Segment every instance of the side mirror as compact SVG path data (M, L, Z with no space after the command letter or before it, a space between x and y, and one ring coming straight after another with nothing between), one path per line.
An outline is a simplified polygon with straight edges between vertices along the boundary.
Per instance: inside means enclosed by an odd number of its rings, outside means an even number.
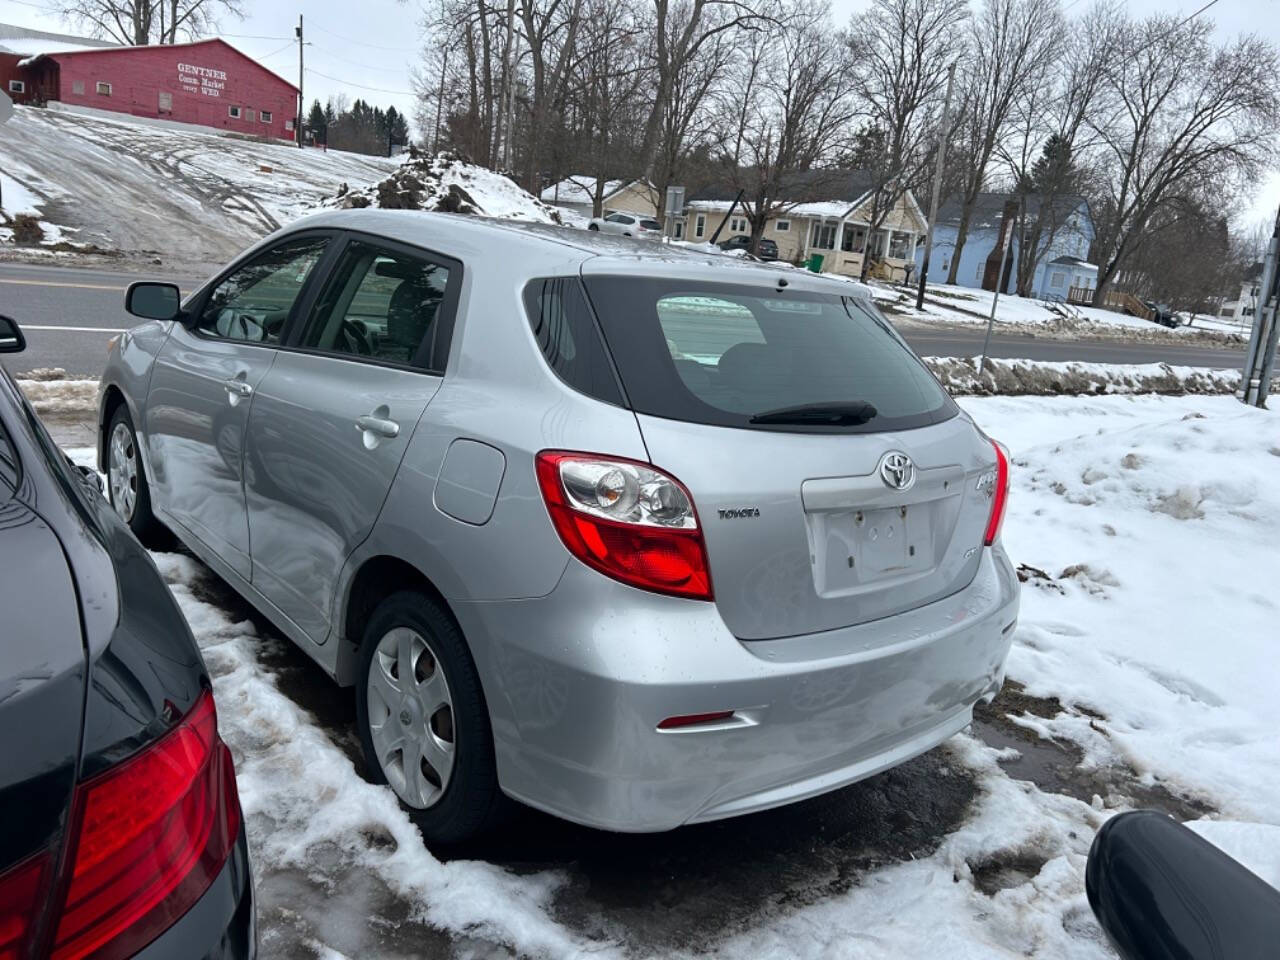
M1190 960L1273 956L1280 939L1280 893L1238 862L1183 825L1156 811L1131 811L1116 815L1104 824L1093 841L1086 867L1086 890L1091 909L1123 960L1168 960L1175 957Z
M179 316L181 296L178 286L170 283L143 281L131 284L126 293L125 308L128 313L143 319L164 321L173 320Z
M0 354L22 352L26 345L25 338L16 321L6 316L0 315Z

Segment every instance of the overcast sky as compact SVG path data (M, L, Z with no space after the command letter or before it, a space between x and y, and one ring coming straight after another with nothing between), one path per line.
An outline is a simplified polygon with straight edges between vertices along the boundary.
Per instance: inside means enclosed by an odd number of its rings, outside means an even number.
M302 13L306 37L304 91L307 102L341 92L384 106L392 104L413 118L410 71L419 59L422 0L359 0L358 4L347 0L248 0L245 19L224 18L221 34L246 53L296 84L298 75L298 55L293 31ZM1199 16L1213 18L1223 39L1252 29L1280 43L1280 0L1218 0ZM48 10L56 4L39 0L0 0L0 21L57 31L70 29ZM1280 199L1280 160L1276 172L1269 178L1253 207L1239 218L1241 223L1272 219ZM1157 0L1128 0L1126 6L1136 17L1163 9L1190 15L1207 0L1167 3ZM868 0L831 0L835 20L843 26L853 13L865 8ZM1068 15L1088 6L1093 0L1063 0Z

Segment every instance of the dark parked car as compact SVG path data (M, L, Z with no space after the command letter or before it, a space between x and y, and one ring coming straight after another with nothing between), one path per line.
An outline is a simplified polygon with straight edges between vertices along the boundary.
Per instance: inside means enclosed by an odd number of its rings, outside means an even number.
M750 250L751 238L745 235L736 235L720 243L718 245L723 251ZM770 239L761 237L759 244L757 256L762 260L771 261L778 259L778 248L776 242Z
M1154 313L1150 319L1154 322L1170 328L1175 328L1179 326L1179 322L1177 317L1168 305L1144 299L1143 304Z
M26 960L39 957L243 958L256 955L256 928L247 847L230 752L219 738L209 676L185 620L148 555L100 493L96 474L73 467L56 446L8 373L0 373L0 743L0 959ZM19 352L25 344L16 323L0 316L0 354Z

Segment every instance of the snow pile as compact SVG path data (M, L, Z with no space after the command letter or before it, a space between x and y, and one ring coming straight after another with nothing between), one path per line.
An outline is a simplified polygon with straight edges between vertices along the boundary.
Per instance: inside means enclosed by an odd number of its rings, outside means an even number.
M977 358L926 357L925 362L952 395L1050 395L1131 394L1214 394L1233 393L1240 385L1241 371L1169 365L1165 363L1135 365L1021 360L987 358L980 376L977 370Z
M62 418L79 416L90 420L96 413L99 382L97 378L70 379L63 368L39 368L14 378L37 413L42 416L56 416Z
M402 164L383 180L364 189L351 190L343 183L337 195L325 204L343 209L372 207L470 214L543 223L562 223L561 213L522 189L508 177L467 161L456 155L447 153L432 155L411 147Z
M1005 294L996 303L996 326L1004 330L1043 334L1105 337L1168 342L1170 337L1187 338L1201 342L1236 343L1247 337L1247 330L1201 317L1192 324L1171 329L1143 319L1100 308L1045 301ZM881 309L891 316L926 323L985 325L990 317L994 295L992 291L942 284L927 284L924 309L915 308L916 287L872 282L873 295Z

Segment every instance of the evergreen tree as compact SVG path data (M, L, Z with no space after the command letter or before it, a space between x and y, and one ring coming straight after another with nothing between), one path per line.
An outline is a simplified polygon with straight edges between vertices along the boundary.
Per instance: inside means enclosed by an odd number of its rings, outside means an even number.
M325 110L317 99L313 103L307 116L306 125L310 129L313 139L317 142L327 143L327 134L328 118Z
M1076 179L1076 170L1071 142L1055 132L1046 141L1042 148L1041 154L1032 165L1029 184L1031 191L1047 194L1060 194L1069 189Z

